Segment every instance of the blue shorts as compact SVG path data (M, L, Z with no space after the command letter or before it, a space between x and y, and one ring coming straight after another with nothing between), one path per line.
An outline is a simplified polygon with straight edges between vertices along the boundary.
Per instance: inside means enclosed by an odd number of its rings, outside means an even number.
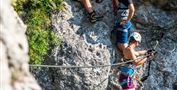
M123 25L121 25L118 23L116 23L114 27L117 31L116 32L116 41L117 45L119 43L125 44L128 43L128 35L129 33L128 32L130 28L132 25L130 21L129 21Z
M126 30L130 29L131 25L132 27L132 23L129 21L123 25L120 25L120 22L115 22L114 27L115 28L119 30L123 30L121 31Z
M118 31L116 33L116 44L122 43L123 44L129 43L128 42L128 32Z

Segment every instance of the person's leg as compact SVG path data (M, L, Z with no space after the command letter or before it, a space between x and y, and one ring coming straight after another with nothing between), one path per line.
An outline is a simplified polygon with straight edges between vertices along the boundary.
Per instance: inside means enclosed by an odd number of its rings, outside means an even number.
M80 0L81 2L84 6L89 15L89 19L91 23L95 23L97 21L103 20L101 19L104 17L99 15L93 10L90 0Z
M122 53L122 52L128 45L128 32L121 31L117 31L117 46L118 50Z
M129 44L125 44L120 43L118 44L117 45L118 49L122 54L122 52L128 45Z
M81 1L85 8L88 13L92 13L93 11L92 4L91 6L90 0L81 0Z

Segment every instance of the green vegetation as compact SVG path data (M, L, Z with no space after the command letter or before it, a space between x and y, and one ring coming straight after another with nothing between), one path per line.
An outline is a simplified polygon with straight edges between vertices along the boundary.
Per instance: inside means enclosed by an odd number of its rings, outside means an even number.
M43 62L44 57L48 52L49 51L51 46L58 45L60 44L60 41L57 36L52 30L50 17L52 12L58 10L62 10L63 8L63 3L62 5L63 0L13 0L13 5L18 14L21 16L24 22L27 26L27 32L26 32L29 44L29 49L30 63L35 64L41 64L42 60Z

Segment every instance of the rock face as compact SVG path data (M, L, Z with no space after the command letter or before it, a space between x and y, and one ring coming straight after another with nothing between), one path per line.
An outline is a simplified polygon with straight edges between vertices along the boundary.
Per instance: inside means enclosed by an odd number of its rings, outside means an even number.
M3 90L41 90L40 88L33 77L32 76L29 71L28 60L28 47L27 40L25 34L26 27L17 15L10 4L10 0L0 0L1 3L0 8L0 47L1 53L0 58L1 56L0 63L0 77L1 75L0 82L0 89Z
M149 0L149 1L158 7L159 7L165 10L177 10L177 1L175 0Z
M64 11L53 14L52 19L55 30L58 34L62 42L61 46L54 49L51 54L49 60L45 60L44 64L60 65L64 66L68 66L72 65L77 66L89 66L110 64L116 60L120 60L121 57L117 51L116 53L116 48L112 44L110 38L110 32L113 26L113 16L111 4L110 0L105 0L100 4L92 2L94 9L104 15L103 21L98 22L94 24L89 23L86 16L86 12L80 4L71 0L65 0L64 3L65 7ZM177 30L176 32L177 26L177 12L174 10L176 6L175 5L172 11L167 11L163 9L163 6L171 7L171 2L177 2L174 0L170 1L164 0L167 2L159 3L154 3L155 1L162 2L162 0L135 0L136 11L133 19L134 25L134 29L138 31L142 34L143 38L140 48L142 49L149 48L153 48L154 42L158 41L159 43L156 49L158 53L154 59L151 69L151 75L145 83L145 90L170 90L175 89L177 80L177 60L176 62L177 54ZM74 69L56 68L41 68L37 69L35 73L38 80L43 89L50 90L56 89L59 90L105 90L107 86L108 80L106 79L109 75L110 67L106 67L102 68L78 68ZM159 4L159 7L153 6Z
M159 42L159 44L156 49L158 52L158 53L154 59L154 61L152 65L151 66L151 75L145 83L145 90L176 90L177 74L176 69L177 71L177 60L176 62L177 54L177 48L176 50L177 44L177 36L176 38L177 32L176 34L177 26L176 28L177 20L177 15L176 17L177 12L171 11L164 11L163 9L157 8L150 3L147 3L145 4L137 7L136 17L135 15L134 21L137 23L136 25L138 29L137 30L141 31L141 33L145 36L143 36L145 40L146 41L143 41L148 43L143 43L143 46L152 47L153 45L152 43L156 40L160 41Z

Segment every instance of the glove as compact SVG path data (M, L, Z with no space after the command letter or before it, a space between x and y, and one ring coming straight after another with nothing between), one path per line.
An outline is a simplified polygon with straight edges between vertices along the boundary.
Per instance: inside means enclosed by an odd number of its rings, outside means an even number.
M147 54L151 54L157 52L153 49L149 49L147 52Z
M153 49L151 49L147 51L147 58L153 58L156 53L157 52Z

